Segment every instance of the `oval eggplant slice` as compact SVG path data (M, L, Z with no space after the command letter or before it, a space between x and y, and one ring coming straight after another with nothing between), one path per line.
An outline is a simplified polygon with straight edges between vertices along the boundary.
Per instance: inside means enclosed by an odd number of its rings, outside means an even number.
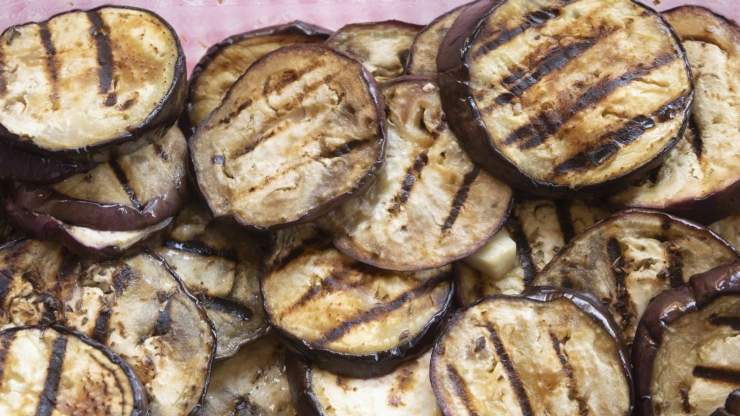
M291 383L291 388L301 415L312 416L338 416L342 415L365 416L381 415L386 416L442 416L429 382L429 366L431 350L422 356L399 367L393 372L384 376L372 378L352 378L340 376L310 365L295 355L290 355L287 362L288 372Z
M536 277L532 284L536 286L559 286L590 293L603 302L610 310L618 324L628 345L632 342L637 324L650 300L665 289L682 286L692 275L709 270L719 265L737 260L739 255L725 242L709 230L689 222L663 213L639 210L628 210L616 214L592 227L577 237L554 258Z
M382 162L384 141L383 115L373 80L357 61L325 47L316 45L294 45L274 51L257 61L234 85L222 103L198 129L190 143L191 155L199 188L215 216L232 216L241 224L257 228L273 228L301 221L308 221L323 214L349 195L363 189Z
M511 203L511 188L479 169L459 146L456 138L448 127L441 109L437 86L429 79L405 78L388 85L383 91L388 115L388 136L386 162L379 172L377 179L364 195L351 199L329 215L329 221L336 235L335 244L343 252L363 262L383 269L409 271L444 266L477 250L501 227L508 214Z
M409 51L409 56L405 70L406 74L426 76L433 76L437 74L437 54L440 46L447 32L461 13L463 9L468 4L464 4L436 18L419 32L415 37L412 45Z
M257 241L239 229L213 221L206 208L199 205L189 205L178 215L173 229L157 252L164 258L190 291L197 298L215 327L217 343L216 359L221 359L235 354L240 347L264 334L267 329L259 286L258 271L262 261Z
M187 92L185 59L177 34L169 24L151 11L127 7L104 6L96 9L63 13L41 23L32 22L7 28L0 36L0 52L3 57L3 67L14 69L3 71L0 92L0 139L38 153L76 159L89 159L104 161L117 154L130 153L148 141L160 138L177 119L183 108Z
M80 415L141 416L148 415L148 406L143 387L131 368L117 355L104 346L86 337L60 327L49 328L41 327L21 327L0 331L0 411L2 415L76 416Z
M252 31L231 36L210 47L194 68L191 77L188 104L188 118L190 125L194 127L206 119L209 113L218 107L228 90L247 69L258 59L272 51L288 45L324 42L332 32L327 29L300 21L295 21L286 24L262 28Z
M347 53L357 58L373 76L379 82L385 82L402 75L408 54L414 38L422 27L417 25L395 20L390 20L381 22L355 23L346 25L339 29L326 41L327 45L339 51Z
M85 262L62 276L60 296L65 306L65 324L108 346L131 365L147 391L153 416L186 416L199 407L208 382L212 358L215 352L215 334L204 312L161 258L148 254L142 254L128 259L106 262Z
M331 240L307 231L305 226L284 231L277 239L283 244L271 257L261 283L266 314L272 326L288 343L291 348L323 368L338 374L354 377L378 376L389 373L404 361L419 355L433 340L441 323L449 310L453 293L449 267L411 273L383 271L360 263L342 254L331 246Z
M740 96L735 93L740 87L740 28L733 22L698 6L684 6L663 13L682 41L694 76L695 92L689 125L678 145L671 151L663 165L651 176L655 178L636 185L613 197L612 202L626 206L649 208L663 210L704 223L709 223L740 211Z
M638 414L642 416L681 415L708 415L727 401L728 408L732 406L732 392L740 387L740 262L735 262L692 277L687 285L663 292L650 302L639 325L633 351L637 393L639 398Z
M285 366L285 349L275 335L267 335L243 348L232 357L214 364L210 382L201 414L205 416L296 416L296 411L291 400L291 394Z
M712 230L725 239L734 246L737 251L740 247L740 214L735 214L737 215L730 216L716 222L710 226Z
M437 400L446 416L467 415L630 415L633 401L630 368L615 326L607 311L596 301L569 291L542 288L522 296L494 296L458 313L451 321L435 346L432 356L430 377Z
M668 25L655 11L630 0L550 0L533 2L528 0L488 0L466 8L446 35L439 52L438 65L442 102L453 129L473 159L514 187L546 196L573 195L575 191L595 193L626 185L659 165L684 131L692 98L692 87L688 64L680 44Z

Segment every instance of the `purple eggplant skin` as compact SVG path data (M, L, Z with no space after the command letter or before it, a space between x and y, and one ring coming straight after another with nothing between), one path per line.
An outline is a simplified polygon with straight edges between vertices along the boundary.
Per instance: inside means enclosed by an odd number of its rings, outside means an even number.
M325 416L320 412L321 407L312 390L311 381L311 366L297 354L288 352L285 359L286 373L289 383L292 399L298 415L303 416Z
M652 408L651 387L653 364L662 340L663 335L672 323L687 314L698 311L719 296L740 294L740 261L721 266L703 273L692 276L687 285L664 291L653 299L647 307L639 324L632 351L632 360L635 372L635 386L638 397L636 414L642 416L653 416Z
M90 162L70 160L41 156L16 147L0 141L0 180L15 180L30 183L46 184L60 181L75 174L87 172L97 164Z
M531 177L520 170L507 158L493 146L469 86L470 76L470 68L467 60L472 44L471 40L475 38L479 32L482 20L493 12L507 0L480 0L464 10L447 33L441 45L437 58L438 80L443 108L450 122L450 127L460 140L461 145L468 153L473 160L492 174L516 189L542 197L557 198L596 196L617 191L640 179L663 163L669 152L683 135L688 123L690 107L694 94L690 68L685 51L674 31L662 16L649 7L633 0L633 2L643 8L649 13L657 15L674 40L683 58L684 64L690 80L690 91L686 108L680 116L685 120L677 134L671 141L654 159L632 171L602 183L590 185L575 189L565 186L544 182Z

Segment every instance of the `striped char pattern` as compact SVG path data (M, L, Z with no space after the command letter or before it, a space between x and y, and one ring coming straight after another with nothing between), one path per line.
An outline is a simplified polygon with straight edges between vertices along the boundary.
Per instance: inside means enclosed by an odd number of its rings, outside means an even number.
M97 53L99 88L100 93L106 95L104 105L109 106L115 105L117 101L116 93L111 90L113 84L114 74L114 63L112 51L108 34L109 30L101 18L100 14L96 11L88 11L87 14L91 24L90 32L95 42Z
M54 340L46 374L46 378L43 390L41 394L36 414L38 416L51 416L56 406L56 400L64 361L67 347L67 336L61 335Z
M549 333L553 349L555 352L562 367L562 370L568 381L568 395L569 399L576 401L578 406L578 416L585 416L589 415L589 412L586 400L578 391L578 386L573 367L572 366L567 355L561 346L569 339L562 340L558 338L556 334L551 331Z
M108 162L108 163L112 171L113 171L118 182L121 187L127 195L133 207L138 210L142 210L144 206L134 190L130 185L129 180L125 171L120 165L117 160L113 159Z

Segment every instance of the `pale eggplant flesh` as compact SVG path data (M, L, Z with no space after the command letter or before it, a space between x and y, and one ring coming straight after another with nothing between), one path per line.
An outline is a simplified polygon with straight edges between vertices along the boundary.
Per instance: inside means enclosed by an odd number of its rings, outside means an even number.
M461 13L463 8L468 5L466 4L449 11L436 18L417 33L409 51L409 56L406 64L405 73L410 75L433 76L437 74L437 54L440 46L447 32Z
M740 251L740 214L736 214L724 218L712 224L709 228L720 236L725 239L738 251Z

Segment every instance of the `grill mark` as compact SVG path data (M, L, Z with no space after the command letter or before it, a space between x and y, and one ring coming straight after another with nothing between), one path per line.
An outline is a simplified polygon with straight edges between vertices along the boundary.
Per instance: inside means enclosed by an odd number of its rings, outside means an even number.
M683 258L679 248L672 244L669 244L666 249L668 256L668 264L667 268L670 284L672 288L680 287L684 285L683 274Z
M128 286L131 281L135 279L135 274L129 266L124 264L121 268L117 270L117 271L113 277L113 286L115 292L119 297Z
M7 358L8 353L17 333L16 332L4 333L0 342L0 387L2 387L4 376L5 362Z
M229 113L223 118L218 121L216 124L221 125L230 123L233 118L237 117L240 113L253 104L253 101L248 98L239 105L236 109Z
M508 380L514 392L520 407L523 416L533 416L533 411L527 393L517 372L505 348L494 327L491 323L486 323L485 327L494 346L495 352L507 375Z
M305 75L320 67L321 63L315 62L310 65L303 68L297 71L292 69L282 72L279 79L273 83L268 80L263 87L263 95L267 96L273 93L279 94L286 87L293 82L297 81Z
M474 404L472 400L472 395L466 383L455 367L448 363L447 368L447 373L455 393L460 398L468 413L472 416L479 416L478 412L475 408Z
M220 249L214 248L201 241L193 240L185 241L167 240L163 243L165 247L178 251L205 257L220 257L230 261L237 261L237 255L233 250L227 249Z
M577 402L580 416L584 416L590 414L586 403L583 397L578 394L577 382L573 368L565 352L561 348L562 343L553 332L550 331L549 334L553 348L560 362L563 372L568 380L568 395L571 400L575 400Z
M612 237L608 239L606 249L611 271L615 279L616 287L616 296L614 308L619 312L622 321L619 325L623 328L627 328L631 323L633 317L629 310L630 297L625 285L626 274L624 270L624 261L620 244L618 240Z
M104 103L107 106L114 106L118 100L115 92L110 92L113 79L114 64L110 41L108 35L109 29L97 11L88 11L87 16L90 21L91 25L90 33L95 43L97 55L99 86L99 92L102 94L108 94Z
M348 154L359 148L365 147L371 143L373 143L369 140L365 139L353 139L338 146L333 148L322 151L318 157L328 159L340 157Z
M692 149L698 160L701 160L702 155L703 151L703 142L700 131L699 127L694 114L692 114L689 120L688 128L691 134L689 138Z
M740 330L740 317L736 316L720 316L715 314L710 316L709 321L711 325L718 326L729 326L733 330L737 331Z
M313 285L295 302L279 313L281 319L291 315L307 304L323 295L328 295L346 287L346 278L351 274L352 270L343 268L336 270L332 270L328 277L322 280L319 285Z
M408 168L402 184L401 190L392 198L393 204L388 210L390 213L395 214L399 212L401 208L408 200L413 187L416 182L420 177L422 171L428 163L428 157L426 149L418 155L411 167Z
M51 34L49 30L47 21L39 24L39 32L42 44L46 54L46 65L52 92L51 91L50 99L53 109L57 110L59 105L58 82L58 75L56 59L56 50L52 40Z
M732 384L740 384L740 371L733 369L702 366L695 366L692 372L693 376L695 377Z
M104 343L107 341L109 334L109 329L111 314L111 310L105 309L100 311L95 321L92 338L99 342Z
M561 200L556 200L555 205L557 218L561 232L563 235L564 242L567 244L575 235L570 209L570 205L568 202Z
M134 208L138 210L143 210L143 205L137 196L135 192L131 187L125 172L119 164L117 160L111 159L108 163L115 175L118 181L122 188L129 198L130 201Z
M254 314L253 311L242 304L236 301L229 299L211 296L206 294L198 294L197 298L206 309L214 310L228 314L242 321L246 321L251 320Z
M527 14L523 16L520 25L513 28L500 31L496 37L482 45L473 56L473 59L477 59L483 55L485 55L507 43L527 30L543 26L550 20L559 16L561 11L559 8L545 8ZM573 0L564 0L560 2L565 5Z
M468 197L470 189L474 181L476 180L480 173L480 169L476 164L473 169L465 174L461 185L457 191L453 199L450 211L441 228L443 233L452 228L458 217Z
M680 398L681 396L682 408L686 414L690 414L692 411L692 407L689 400L689 397L687 388L683 387L679 389Z
M36 416L50 416L54 410L56 405L56 399L67 346L67 338L63 335L59 335L54 341L48 366L46 376L44 387L39 397L39 403L36 412Z
M516 251L518 260L523 270L524 276L524 282L525 286L530 286L535 277L537 270L532 255L531 247L518 218L516 214L512 214L507 223L507 228L513 241L516 243Z
M167 298L164 308L160 310L153 328L152 335L153 337L162 336L167 334L171 331L172 327L171 307L172 303L172 297Z

